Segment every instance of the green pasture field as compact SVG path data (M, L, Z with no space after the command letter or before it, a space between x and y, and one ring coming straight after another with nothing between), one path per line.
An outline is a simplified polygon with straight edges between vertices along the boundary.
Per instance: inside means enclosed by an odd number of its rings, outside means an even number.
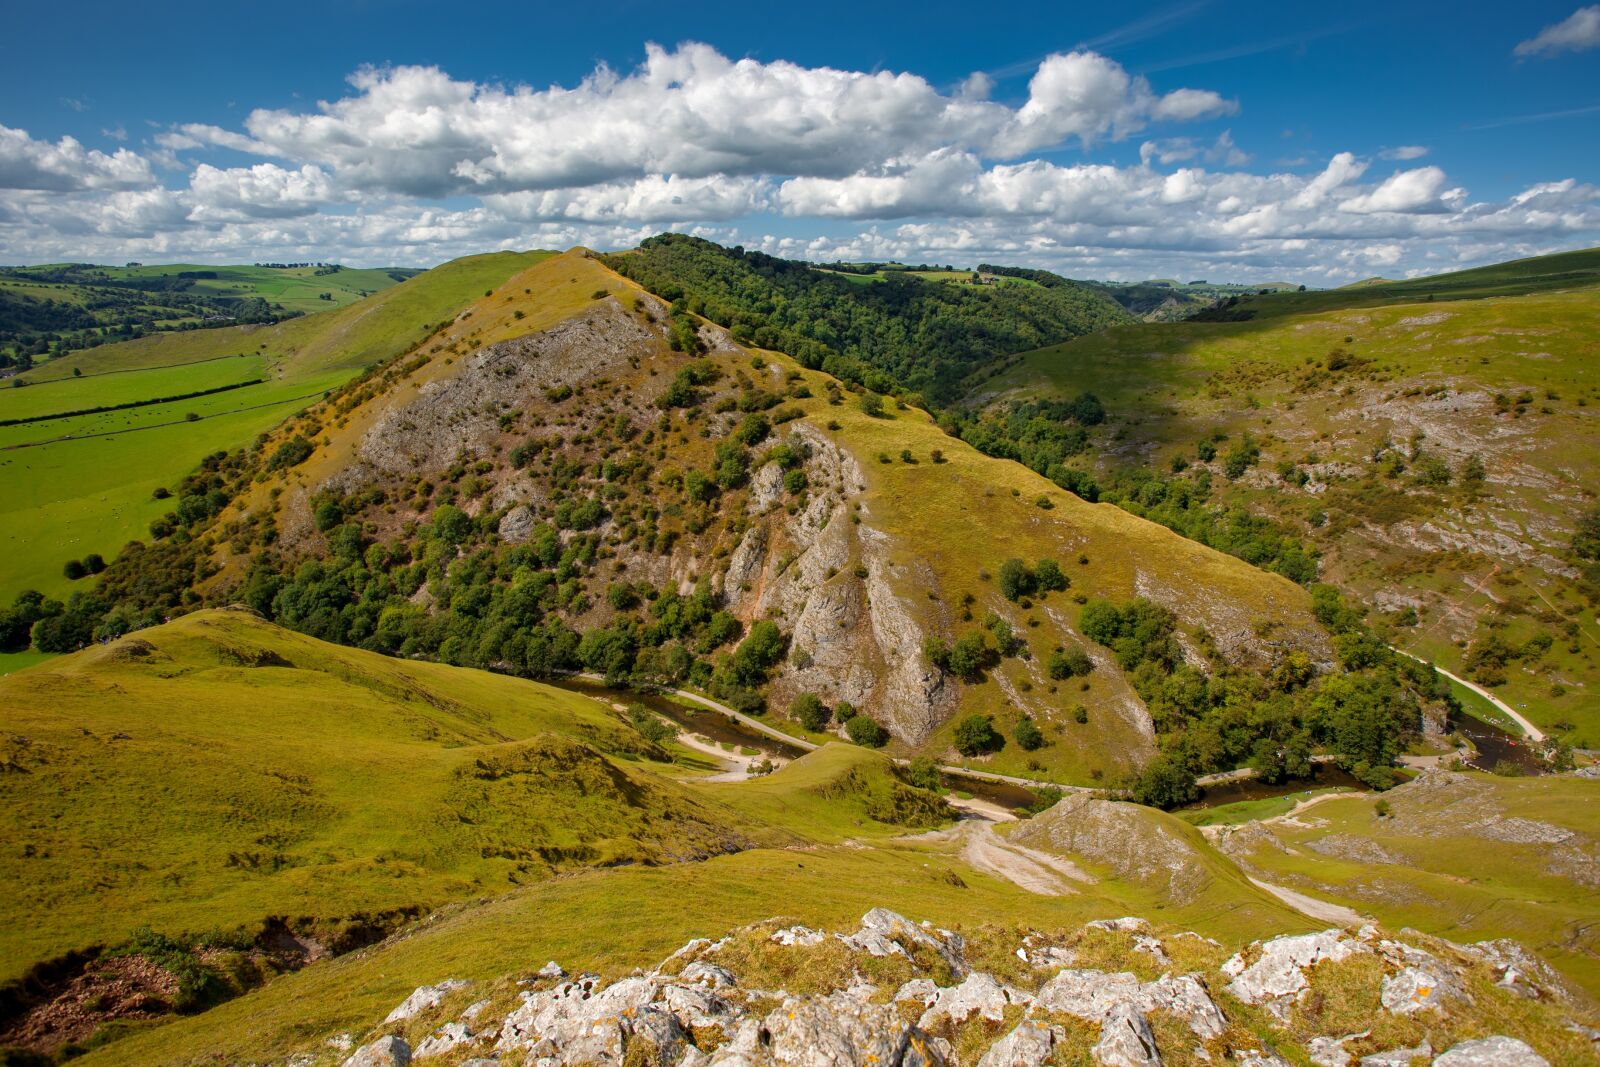
M153 499L156 487L174 488L208 453L242 445L347 379L345 374L332 372L300 380L271 382L177 402L0 429L0 476L6 488L0 496L0 549L8 563L0 572L0 600L7 602L27 588L60 598L76 587L61 574L64 562L96 552L109 560L130 540L149 540L148 523L172 509L175 501Z
M153 398L191 393L264 377L265 360L258 355L240 353L197 363L106 373L92 377L66 377L23 388L0 388L0 420L27 418L137 402Z

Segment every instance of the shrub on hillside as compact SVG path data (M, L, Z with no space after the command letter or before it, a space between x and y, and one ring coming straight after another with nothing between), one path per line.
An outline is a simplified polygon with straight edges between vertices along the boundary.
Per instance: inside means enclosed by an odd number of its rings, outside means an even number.
M1090 674L1093 670L1093 663L1085 651L1076 646L1070 648L1053 652L1047 663L1048 672L1051 678L1057 680L1065 680Z
M831 710L813 693L802 693L794 699L790 707L790 716L806 729L815 732L825 729L831 716Z
M879 723L865 715L857 714L849 718L845 725L847 735L852 742L863 747L878 748L886 744L889 738L887 732Z
M1023 717L1014 729L1013 736L1019 746L1025 751L1035 751L1043 746L1045 742L1044 736L1032 719L1028 717Z
M309 458L315 448L304 436L296 435L276 449L267 463L267 471L275 471L295 466Z
M979 756L996 750L1003 745L1003 738L994 728L992 716L972 714L957 723L954 733L954 743L958 752L967 757Z

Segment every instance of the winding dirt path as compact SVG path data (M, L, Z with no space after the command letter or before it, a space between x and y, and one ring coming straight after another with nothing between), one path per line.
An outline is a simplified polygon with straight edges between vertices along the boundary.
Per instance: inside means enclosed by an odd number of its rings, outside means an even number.
M1394 651L1415 661L1430 666L1440 674L1458 683L1482 697L1517 723L1529 739L1536 743L1542 743L1547 736L1533 724L1503 700L1482 686L1461 677L1421 657L1402 649L1390 646Z
M711 757L723 764L723 770L703 778L695 779L700 782L741 782L756 777L750 773L751 765L769 758L775 769L789 762L780 757L748 756L738 752L724 749L705 737L680 728L675 738L676 742L684 747Z
M1347 907L1316 899L1287 888L1247 875L1251 883L1278 899L1293 909L1318 920L1342 926L1359 925L1367 920L1362 915Z
M1076 893L1097 880L1069 859L1010 842L995 832L995 821L1012 821L1015 817L1002 810L998 819L985 808L993 807L984 803L947 798L951 804L966 812L955 826L899 839L908 842L933 845L956 855L974 869L1006 880L1026 891L1043 896L1061 896Z

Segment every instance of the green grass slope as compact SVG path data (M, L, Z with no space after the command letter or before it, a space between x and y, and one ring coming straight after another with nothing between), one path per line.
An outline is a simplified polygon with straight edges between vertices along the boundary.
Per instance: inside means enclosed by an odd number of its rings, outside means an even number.
M170 932L253 927L269 916L285 916L312 935L348 920L502 892L561 870L600 864L672 862L745 846L765 831L714 802L698 799L650 768L665 758L604 705L586 697L482 672L397 660L333 646L279 629L246 612L211 610L0 679L0 808L6 852L0 866L0 981L72 949L120 941L139 925Z
M1192 484L1201 470L1211 479L1211 503L1269 517L1321 554L1321 575L1375 605L1394 642L1463 675L1489 651L1500 666L1477 675L1543 727L1562 727L1579 746L1600 745L1600 628L1594 624L1595 594L1570 546L1578 517L1595 506L1600 458L1599 287L1565 289L1587 278L1600 254L1584 252L1464 273L1451 302L1398 303L1375 288L1356 290L1358 307L1290 312L1347 293L1262 297L1241 306L1279 309L1245 321L1123 326L1030 354L983 385L977 405L1095 393L1107 407L1109 421L1094 432L1091 450L1100 477L1123 484L1136 509L1160 510L1162 496L1130 478ZM1259 462L1231 480L1223 460L1248 435L1260 448ZM1484 464L1481 482L1468 473L1477 460ZM1490 297L1521 286L1540 291ZM1210 441L1216 459L1200 460Z
M0 389L0 420L82 410L185 394L259 378L265 381L208 396L0 428L0 547L11 561L0 576L0 602L29 587L59 597L72 588L60 573L65 560L97 552L109 559L129 540L146 538L148 523L171 508L151 497L157 487L171 487L211 452L239 446L366 367L387 360L420 342L442 321L549 253L501 253L464 258L444 265L343 308L273 324L162 334L73 354L23 375L31 387Z
M1394 928L1409 926L1462 943L1508 936L1540 954L1593 995L1600 994L1600 905L1593 890L1600 879L1600 783L1581 779L1505 779L1482 774L1439 774L1399 788L1382 797L1385 815L1370 796L1322 801L1302 818L1234 832L1223 847L1244 864L1274 882L1347 905Z

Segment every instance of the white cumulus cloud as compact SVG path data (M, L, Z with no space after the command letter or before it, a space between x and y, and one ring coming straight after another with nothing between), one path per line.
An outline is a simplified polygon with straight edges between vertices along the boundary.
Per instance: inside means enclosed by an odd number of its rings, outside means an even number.
M1552 56L1565 52L1578 52L1600 47L1600 5L1592 5L1578 9L1565 20L1546 27L1534 37L1518 44L1513 51L1516 56L1524 58L1532 56Z
M336 199L332 183L326 173L316 166L308 165L291 171L268 162L245 168L221 169L202 163L191 173L190 184L196 218L291 217L315 212Z
M1445 171L1437 167L1431 166L1396 173L1370 192L1344 201L1339 205L1342 211L1361 213L1443 211L1445 207L1441 199L1446 181Z
M43 190L62 192L84 189L131 189L152 185L155 179L148 162L130 149L120 148L111 154L87 149L73 137L63 137L55 143L34 139L24 130L0 125L0 188Z

